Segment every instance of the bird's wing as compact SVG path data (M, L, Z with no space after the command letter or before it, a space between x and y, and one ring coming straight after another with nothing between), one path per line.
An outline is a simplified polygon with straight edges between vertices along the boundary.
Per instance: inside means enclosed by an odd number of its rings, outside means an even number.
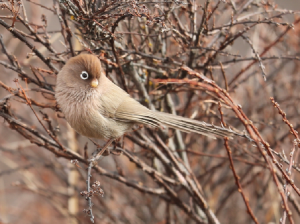
M166 113L156 111L152 111L145 107L135 100L126 94L119 94L122 98L119 97L117 101L118 103L114 110L110 110L116 112L112 115L114 119L119 121L131 123L138 123L148 125L153 127L157 127L166 126L186 132L192 132L204 135L211 137L230 137L238 134L229 129L212 125L207 123Z
M128 97L123 101L117 109L115 115L115 119L120 121L127 122L139 123L149 125L155 127L167 126L187 133L192 132L204 135L212 138L219 137L231 137L238 134L229 129L228 129L203 122L171 114L156 111L152 111L147 108L143 106L132 98Z
M123 102L119 105L115 113L115 119L121 121L126 122L139 123L149 125L154 127L158 127L162 125L161 124L159 120L152 111L145 107L135 100L129 97L126 97Z

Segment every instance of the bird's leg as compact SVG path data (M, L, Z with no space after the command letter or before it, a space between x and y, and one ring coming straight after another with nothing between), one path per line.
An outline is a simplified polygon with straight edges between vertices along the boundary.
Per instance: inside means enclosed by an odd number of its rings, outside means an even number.
M114 155L115 155L119 156L121 153L121 152L120 149L119 151L117 147L123 148L124 144L123 140L121 144L122 137L124 140L123 136L117 139L115 139L114 144L114 146L110 153Z
M98 160L101 156L111 144L114 140L115 139L110 139L102 148L99 152L98 151L96 155L96 152L91 159L88 161L93 162L94 162Z
M122 149L123 147L120 142L122 138L121 136L120 138L114 139L113 143L113 147L107 148L105 152L104 151L102 155L105 156L107 156L111 154L116 155L120 155L121 153L118 149L117 151L117 147L120 146Z

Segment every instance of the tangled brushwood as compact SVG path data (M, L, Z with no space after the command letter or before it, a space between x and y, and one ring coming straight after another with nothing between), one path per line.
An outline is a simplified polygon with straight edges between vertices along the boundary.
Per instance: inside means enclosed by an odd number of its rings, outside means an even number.
M300 31L299 2L275 0L264 1L242 0L166 0L162 1L132 0L56 0L50 1L32 0L0 1L0 116L1 124L0 133L1 223L86 223L91 221L101 223L207 223L211 224L264 223L300 223L299 154L300 140L298 134L300 128L299 115ZM57 74L68 59L80 53L94 54L98 57L108 78L126 91L135 99L152 110L163 111L225 127L241 135L232 139L220 138L216 140L195 134L165 129L156 129L138 126L113 144L97 163L90 160L106 142L81 136L69 127L55 100L54 93Z

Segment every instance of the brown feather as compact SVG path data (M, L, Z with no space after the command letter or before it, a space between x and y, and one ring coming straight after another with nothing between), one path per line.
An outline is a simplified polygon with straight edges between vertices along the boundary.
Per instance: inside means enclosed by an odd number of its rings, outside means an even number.
M57 101L65 115L66 119L75 130L83 135L94 138L117 138L121 136L126 132L131 130L134 124L143 124L155 127L166 126L180 130L184 132L193 132L211 137L225 137L223 136L232 137L235 133L231 130L209 124L191 119L162 112L152 111L145 107L135 100L123 90L109 80L104 74L101 68L101 64L96 56L84 54L71 58L59 73L57 78L56 97ZM90 84L92 79L97 79L99 84L95 89ZM89 75L88 79L84 80L79 76L85 70Z

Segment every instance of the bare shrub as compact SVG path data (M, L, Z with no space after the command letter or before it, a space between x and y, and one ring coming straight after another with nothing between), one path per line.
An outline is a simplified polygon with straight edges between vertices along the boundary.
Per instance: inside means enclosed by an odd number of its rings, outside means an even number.
M300 19L297 11L279 8L273 1L231 0L181 1L72 0L48 1L26 0L16 1L0 1L0 43L1 47L0 98L1 133L0 140L1 210L0 223L87 223L91 218L100 223L299 223L299 149L299 71ZM88 139L75 133L67 124L55 101L54 95L56 74L69 58L83 52L97 55L101 61L107 76L140 102L151 109L161 110L227 127L245 136L232 139L210 139L206 137L172 130L156 130L145 127L136 127L134 131L125 135L97 165L89 166L88 157L106 141ZM92 168L91 189L86 188L87 168Z

